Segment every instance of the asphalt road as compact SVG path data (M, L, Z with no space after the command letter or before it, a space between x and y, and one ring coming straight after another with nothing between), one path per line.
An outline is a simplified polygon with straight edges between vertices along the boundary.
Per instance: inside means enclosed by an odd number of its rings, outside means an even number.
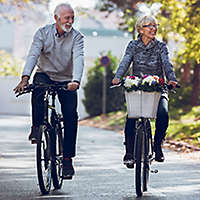
M30 125L30 117L4 116L0 116L0 200L27 200L32 199L85 200L133 200L138 199L135 194L134 179L134 171L124 167L121 162L124 150L122 145L123 139L120 134L110 131L95 128L80 126L79 129L77 151L77 155L74 161L74 166L77 173L71 181L65 181L61 190L53 191L48 195L41 196L37 182L35 155L35 146L30 144L27 139ZM165 151L166 163L153 163L152 168L159 170L159 173L150 175L150 185L148 190L141 199L150 200L200 200L200 166L199 161L190 160L188 157L185 158L174 152Z

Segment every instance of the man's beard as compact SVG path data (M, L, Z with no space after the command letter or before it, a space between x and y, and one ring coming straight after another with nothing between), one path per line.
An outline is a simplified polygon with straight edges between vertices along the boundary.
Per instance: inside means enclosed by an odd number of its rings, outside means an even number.
M65 24L61 24L60 19L59 20L59 25L63 31L68 32L70 32L72 28L71 26L69 29L68 28L67 30L66 25L69 25L67 23Z
M68 30L66 27L66 24L62 24L62 25L59 26L61 27L63 31L68 32L70 32L72 28L71 26Z

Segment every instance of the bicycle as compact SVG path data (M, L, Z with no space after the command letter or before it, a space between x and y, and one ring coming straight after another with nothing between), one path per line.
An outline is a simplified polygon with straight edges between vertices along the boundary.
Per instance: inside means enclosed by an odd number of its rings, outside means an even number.
M136 195L140 198L143 194L143 192L147 191L148 187L149 176L149 172L153 173L157 173L158 171L157 169L153 170L150 170L150 166L155 158L154 157L152 134L150 121L150 117L140 117L137 118L133 117L136 119L135 126L135 130L134 149L133 158L135 166L135 179ZM172 90L174 88L170 85L165 84L168 90ZM109 88L119 87L122 86L122 82L117 85L114 85ZM177 88L181 87L177 84Z
M34 90L39 88L43 90L45 94L44 97L44 118L42 126L40 124L37 140L36 156L37 166L37 174L40 190L43 195L49 193L51 189L52 182L53 180L53 185L55 189L61 189L63 182L63 174L62 176L63 168L62 164L63 156L63 127L64 129L63 119L62 115L58 113L55 108L56 95L59 90L66 90L66 86L56 84L56 85L49 84L45 84L37 85L32 84L25 88L24 92L17 94L16 98L17 97L24 94L29 93L34 91Z

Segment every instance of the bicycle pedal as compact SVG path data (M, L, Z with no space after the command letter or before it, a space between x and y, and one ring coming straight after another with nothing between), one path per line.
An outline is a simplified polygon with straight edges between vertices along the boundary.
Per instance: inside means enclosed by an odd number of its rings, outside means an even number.
M156 169L154 170L150 170L151 173L158 173L158 170Z
M37 140L31 140L31 144L37 144Z

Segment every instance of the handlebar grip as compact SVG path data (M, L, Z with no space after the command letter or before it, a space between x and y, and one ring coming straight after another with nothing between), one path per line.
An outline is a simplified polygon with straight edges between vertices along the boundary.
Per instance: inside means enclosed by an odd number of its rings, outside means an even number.
M171 85L167 85L168 90L172 90L173 88L173 86ZM178 83L176 86L176 88L180 88L181 87Z
M111 84L110 87L110 88L114 88L119 87L122 85L122 82L119 83L115 85Z

